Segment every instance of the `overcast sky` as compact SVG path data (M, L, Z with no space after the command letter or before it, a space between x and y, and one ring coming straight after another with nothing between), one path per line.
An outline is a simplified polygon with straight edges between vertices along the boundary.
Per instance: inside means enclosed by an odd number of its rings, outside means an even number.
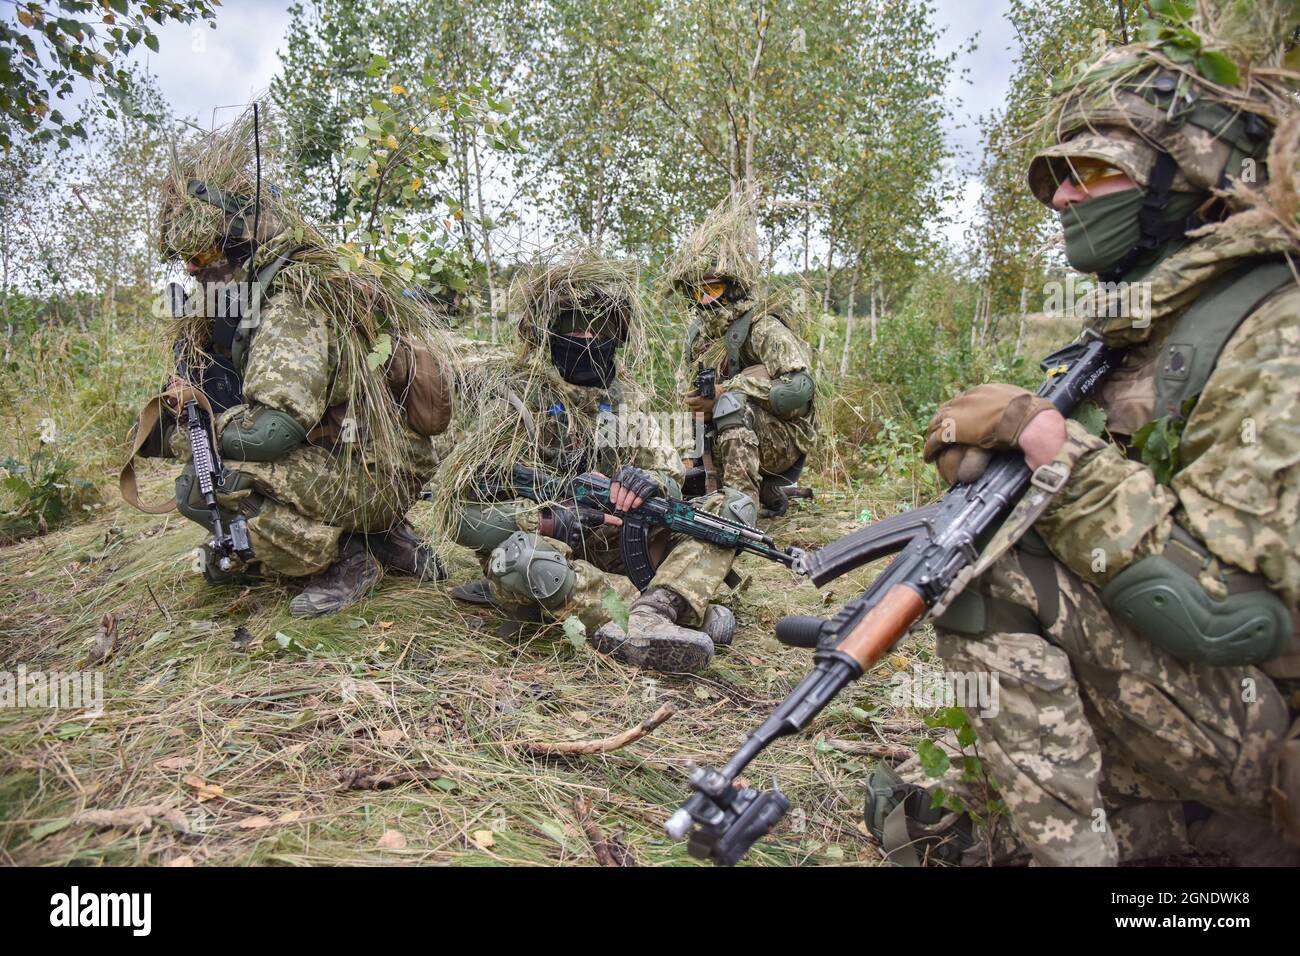
M225 0L218 9L216 30L201 26L172 25L159 29L160 53L143 50L138 58L158 79L176 114L193 118L205 126L222 123L268 85L281 66L278 55L289 20L287 0ZM960 102L948 132L966 187L958 222L949 232L950 239L958 242L978 199L978 186L969 176L978 160L979 136L975 118L999 106L1006 96L1016 39L1005 16L1008 0L936 0L939 21L945 30L941 51L963 50L947 95ZM970 38L978 39L974 53L963 52Z

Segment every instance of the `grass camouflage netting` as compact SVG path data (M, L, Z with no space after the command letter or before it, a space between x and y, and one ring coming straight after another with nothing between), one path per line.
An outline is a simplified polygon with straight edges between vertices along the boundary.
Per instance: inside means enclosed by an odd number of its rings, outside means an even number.
M274 276L272 288L277 306L289 305L329 317L337 360L328 405L347 403L359 447L376 480L400 486L412 470L412 443L419 440L408 430L380 369L392 349L393 337L423 341L442 364L443 375L455 376L455 347L440 313L412 291L394 271L374 259L339 249L309 222L273 183L282 181L280 159L282 141L271 116L260 111L261 209L257 217L260 243L250 265L236 279L251 277L283 252L293 259ZM257 178L253 114L251 110L226 127L200 136L175 151L160 203L160 252L169 260L191 256L218 245L226 234L229 213L189 194L188 184L196 179L230 197L241 197L239 211L252 231ZM200 314L177 323L177 336L185 355L202 363L210 321ZM362 464L348 455L348 468Z

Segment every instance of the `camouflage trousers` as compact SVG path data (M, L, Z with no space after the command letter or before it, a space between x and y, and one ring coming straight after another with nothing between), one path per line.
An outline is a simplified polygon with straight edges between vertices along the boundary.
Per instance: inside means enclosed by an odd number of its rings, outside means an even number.
M218 502L223 508L247 515L252 547L261 571L291 577L307 576L322 571L337 559L340 536L346 532L376 532L387 530L402 520L418 496L427 476L413 475L393 480L360 461L349 461L320 446L303 445L276 462L227 462L229 493L218 494Z
M1038 863L1054 865L1114 865L1134 844L1140 828L1162 830L1178 840L1174 810L1193 800L1230 816L1268 822L1270 776L1288 723L1286 705L1270 679L1255 667L1211 667L1180 661L1140 637L1102 605L1098 591L1051 558L1019 547L1008 552L968 589L939 622L937 649L949 673L985 672L999 684L997 708L964 707L976 734L979 753L998 786L1019 839Z
M605 599L612 592L625 604L630 604L640 594L625 574L619 548L619 532L617 526L605 525L586 535L584 542L585 559L573 558L565 544L531 533L533 549L543 548L566 555L576 577L576 584L568 601L558 609L546 609L526 590L511 587L491 572L487 554L478 553L494 599L502 605L540 614L547 619L562 620L571 615L579 618L591 633L612 618ZM695 627L701 622L709 604L722 588L735 558L733 551L683 535L667 535L651 538L651 549L665 552L649 587L665 587L685 599L689 607L680 624ZM720 511L726 500L725 493L719 492L693 501L697 507L707 511ZM523 531L529 522L522 520Z
M783 420L755 401L747 400L744 424L719 431L714 440L714 455L719 485L731 488L750 496L756 503L760 501L760 487L764 475L779 475L794 466L811 445L812 424L806 419Z

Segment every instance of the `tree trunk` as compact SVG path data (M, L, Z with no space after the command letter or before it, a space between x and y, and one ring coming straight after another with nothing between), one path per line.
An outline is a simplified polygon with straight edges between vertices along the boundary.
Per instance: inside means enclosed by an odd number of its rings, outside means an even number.
M877 302L878 298L877 281L873 276L870 289L870 344L873 348L877 343L878 339L878 309Z
M1027 317L1028 278L1027 276L1022 286L1019 309L1020 314L1019 323L1019 327L1015 349L1015 355L1020 356L1025 334Z
M491 342L496 345L498 338L497 322L498 318L493 256L491 246L491 230L484 224L486 219L482 188L482 174L476 139L471 140L470 151L474 166L476 205L482 238L483 252L488 286Z
M861 256L859 252L855 257L850 286L844 345L839 370L839 378L844 379L847 375L855 317L856 294L861 270Z
M819 377L823 368L823 357L825 353L826 323L831 311L830 305L832 286L833 258L835 247L833 234L829 243L828 254L825 268L824 287L822 301L822 314L819 326L819 335L816 364L816 370Z

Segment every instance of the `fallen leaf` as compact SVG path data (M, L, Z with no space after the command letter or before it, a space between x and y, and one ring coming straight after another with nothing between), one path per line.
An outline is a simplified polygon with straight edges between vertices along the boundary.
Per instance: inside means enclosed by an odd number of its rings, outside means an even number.
M196 775L189 775L184 778L184 783L196 789L197 801L202 802L224 795L224 788L218 785L208 783Z
M390 829L385 831L379 840L377 844L379 848L390 849L404 849L407 845L407 838L399 831Z
M192 768L196 763L195 758L187 756L178 756L160 760L154 764L155 768L161 770L179 770Z
M405 734L399 729L386 729L379 732L379 738L381 743L386 746L394 746L400 742L405 738Z
M166 867L194 867L195 863L192 857L188 855L181 856L172 858L163 864Z
M574 711L571 716L574 721L580 724L585 724L591 721L591 716L589 713L582 711Z
M287 755L295 755L300 753L306 749L309 744L306 742L295 744L283 749L282 754Z
M388 629L392 627L394 623L393 621L378 621L375 625L381 629Z
M477 848L486 850L494 846L495 842L493 831L489 829L473 831L472 841Z
M112 613L107 613L102 616L98 631L92 640L87 659L88 663L92 665L103 662L112 652L116 641L116 621Z
M246 818L238 822L239 828L247 830L261 829L272 825L273 821L268 816L262 815L255 816Z
M295 822L303 816L303 811L298 810L294 810L282 814L275 822L278 824L286 824Z
M150 830L159 822L165 822L182 831L188 831L189 827L185 816L176 808L163 805L142 805L111 810L87 810L77 815L74 822L95 826Z

